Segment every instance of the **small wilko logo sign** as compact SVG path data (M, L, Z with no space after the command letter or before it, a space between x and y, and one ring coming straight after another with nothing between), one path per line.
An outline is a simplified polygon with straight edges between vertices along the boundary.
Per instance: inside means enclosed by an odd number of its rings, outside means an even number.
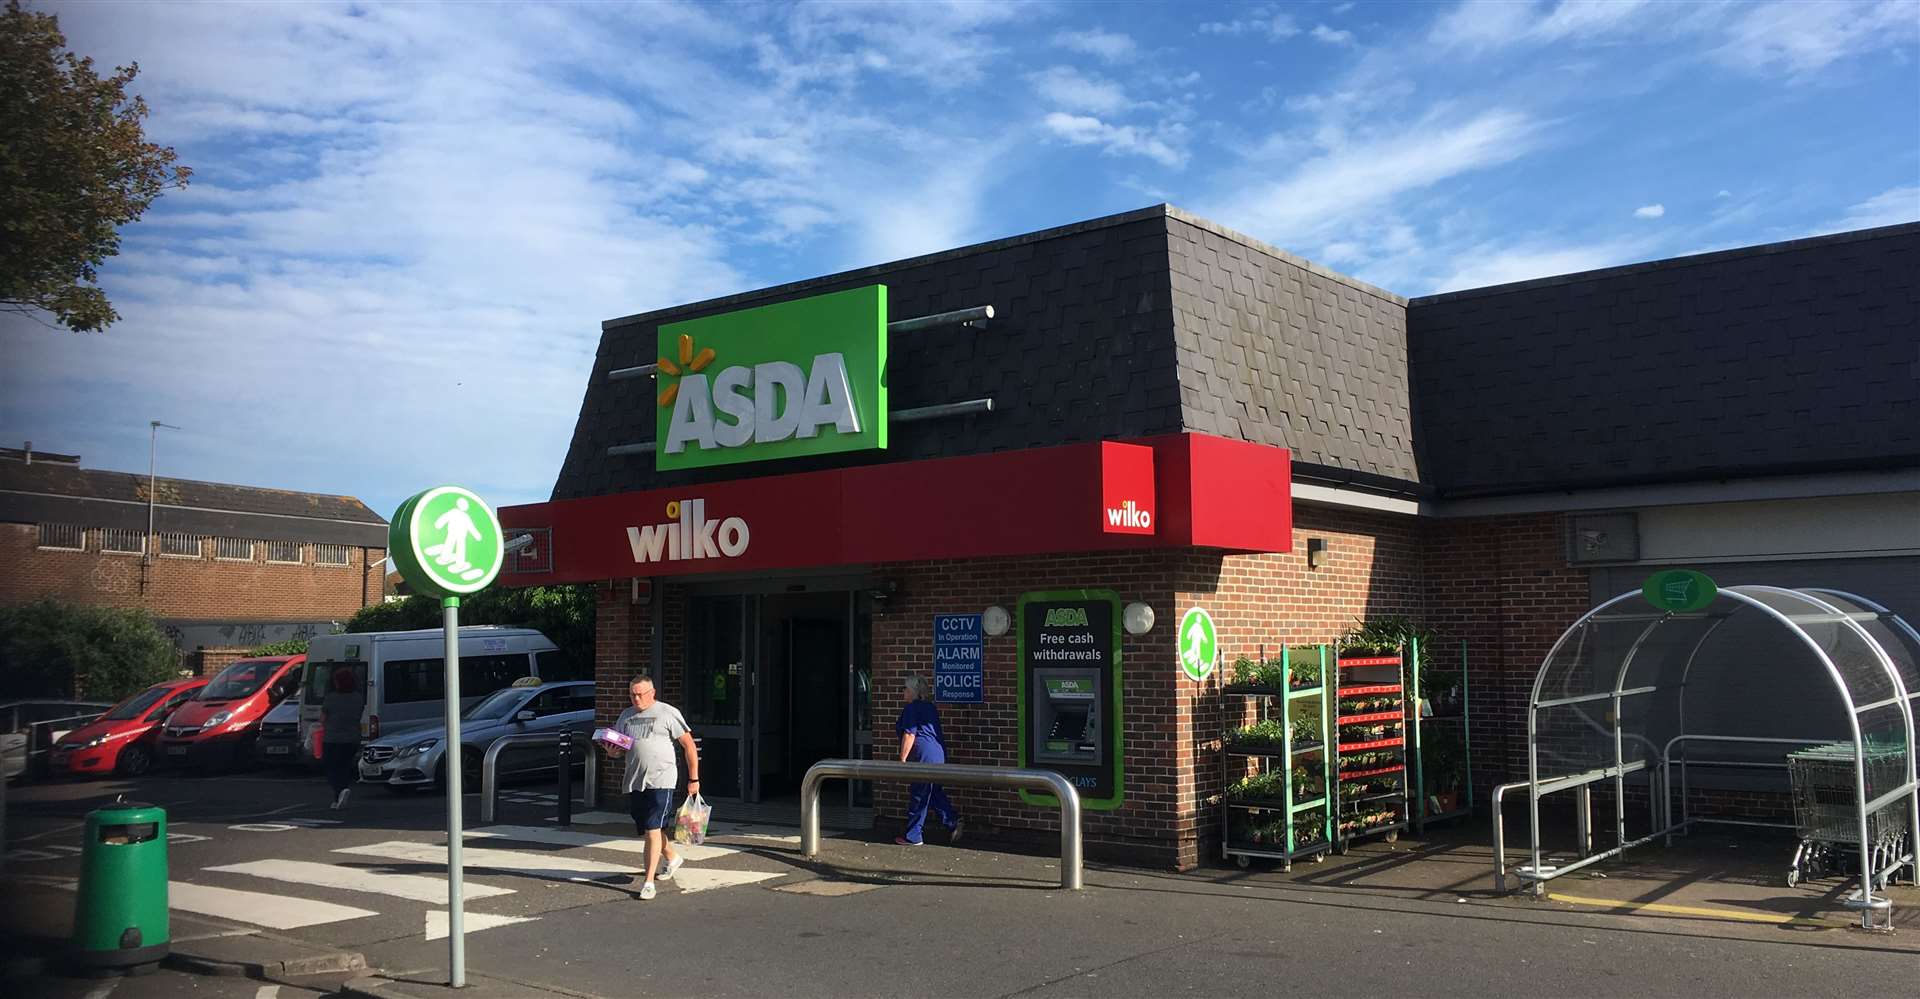
M634 562L641 563L711 558L736 558L747 552L750 542L750 530L746 520L736 516L713 521L706 516L704 498L669 501L665 508L666 522L642 526L629 526L627 531Z
M1105 508L1106 523L1109 529L1131 528L1150 534L1154 522L1152 510L1141 508L1135 500L1126 500L1119 507L1109 506Z

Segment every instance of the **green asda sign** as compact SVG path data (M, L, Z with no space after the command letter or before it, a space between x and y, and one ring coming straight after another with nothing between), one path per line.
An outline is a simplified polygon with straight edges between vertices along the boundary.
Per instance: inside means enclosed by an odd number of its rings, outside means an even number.
M661 326L658 335L656 470L682 469L887 447L887 288L877 285Z

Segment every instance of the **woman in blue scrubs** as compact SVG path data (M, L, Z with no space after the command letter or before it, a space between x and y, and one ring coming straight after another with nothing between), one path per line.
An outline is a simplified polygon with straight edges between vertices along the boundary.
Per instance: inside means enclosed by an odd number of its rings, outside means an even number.
M900 761L940 764L945 763L944 738L936 706L927 700L926 687L920 677L909 675L904 682L905 702L895 728L900 735ZM931 782L911 784L906 830L894 840L897 845L918 846L923 844L923 828L930 806L944 825L951 829L950 843L958 843L962 835L962 822L941 786Z

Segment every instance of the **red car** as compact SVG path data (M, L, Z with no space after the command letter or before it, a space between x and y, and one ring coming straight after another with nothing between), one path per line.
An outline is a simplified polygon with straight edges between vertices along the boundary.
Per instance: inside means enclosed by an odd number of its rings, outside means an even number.
M55 774L82 775L120 774L134 777L146 773L154 762L157 731L164 719L208 682L203 678L196 677L160 682L122 701L93 721L66 734L52 747L52 769Z
M307 656L303 655L241 659L227 666L167 719L158 739L159 760L163 765L251 764L260 724L269 711L296 690Z

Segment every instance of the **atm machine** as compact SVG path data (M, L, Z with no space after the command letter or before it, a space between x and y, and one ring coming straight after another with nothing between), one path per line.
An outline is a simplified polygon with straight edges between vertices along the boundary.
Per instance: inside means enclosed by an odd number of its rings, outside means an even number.
M1053 770L1068 778L1079 791L1083 808L1097 810L1118 808L1123 798L1123 756L1121 738L1120 602L1117 593L1101 590L1032 592L1021 597L1018 615L1021 718L1019 763L1021 767ZM1022 790L1021 797L1030 804L1054 805L1053 795Z

